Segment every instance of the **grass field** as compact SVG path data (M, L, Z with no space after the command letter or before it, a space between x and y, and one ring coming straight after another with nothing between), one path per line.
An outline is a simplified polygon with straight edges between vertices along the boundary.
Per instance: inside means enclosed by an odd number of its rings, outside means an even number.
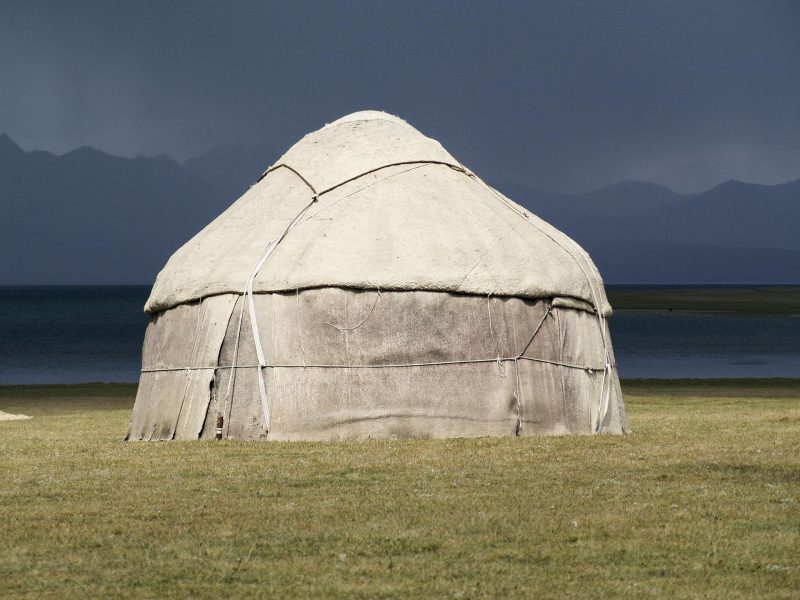
M638 309L661 310L722 312L776 315L800 315L800 286L780 286L702 287L650 288L609 286L606 291L611 304L615 310L624 309Z
M33 415L32 421L0 422L0 583L2 596L48 598L99 596L298 597L630 597L797 598L800 593L800 380L744 380L740 381L644 381L624 383L632 434L624 437L519 438L397 442L287 443L200 442L126 443L122 440L132 404L135 386L0 387L0 410Z

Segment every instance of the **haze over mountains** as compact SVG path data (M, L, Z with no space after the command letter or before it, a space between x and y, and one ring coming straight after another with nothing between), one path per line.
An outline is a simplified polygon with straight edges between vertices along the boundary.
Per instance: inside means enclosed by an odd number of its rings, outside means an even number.
M0 285L49 284L149 284L172 253L242 194L280 154L268 146L221 146L181 164L168 157L118 158L86 146L59 156L40 151L24 152L6 135L0 135L0 200L3 210L3 234L0 238ZM487 180L500 190L574 238L589 251L608 283L800 283L800 180L772 186L729 181L700 194L682 195L652 183L625 182L582 194L550 194L514 182Z

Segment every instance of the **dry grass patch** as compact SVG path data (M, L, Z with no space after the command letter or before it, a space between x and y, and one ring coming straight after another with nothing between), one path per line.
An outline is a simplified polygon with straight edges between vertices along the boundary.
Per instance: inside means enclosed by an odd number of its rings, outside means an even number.
M394 442L299 443L206 442L122 443L133 400L134 386L0 388L0 409L34 415L31 421L0 423L0 455L2 462L0 572L4 595L57 598L73 592L83 595L321 597L606 597L647 595L685 597L798 597L800 572L800 381L630 382L624 386L633 434L625 437L521 438Z

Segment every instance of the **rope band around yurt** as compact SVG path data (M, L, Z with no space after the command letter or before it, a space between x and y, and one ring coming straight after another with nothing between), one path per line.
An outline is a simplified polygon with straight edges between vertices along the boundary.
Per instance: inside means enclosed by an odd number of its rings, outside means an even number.
M469 359L442 361L401 363L375 364L364 363L360 364L292 363L271 363L264 365L255 364L241 365L236 364L209 366L179 367L154 367L141 369L141 373L179 372L205 370L227 370L272 368L299 369L368 369L425 367L469 364L526 361L548 364L594 373L604 372L604 367L591 367L562 361L517 355L519 356L499 357L480 359Z

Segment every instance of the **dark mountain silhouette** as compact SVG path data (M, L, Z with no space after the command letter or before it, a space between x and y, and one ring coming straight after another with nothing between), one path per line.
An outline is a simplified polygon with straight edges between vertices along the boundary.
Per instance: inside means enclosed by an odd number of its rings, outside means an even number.
M708 191L667 206L658 207L640 214L639 218L631 220L631 225L652 240L658 240L688 243L703 243L715 246L732 246L800 249L800 237L797 232L800 225L800 179L792 182L773 186L752 184L735 181L728 181Z
M508 182L500 182L493 185L516 201L522 203L536 214L549 221L554 217L577 214L582 212L589 213L591 219L596 216L609 217L628 216L673 203L685 197L675 193L667 188L656 184L633 181L626 181L589 192L577 194L561 194L544 192L525 186Z
M499 189L575 239L593 256L606 280L610 282L699 283L799 282L800 275L800 184L799 180L774 186L760 185L729 181L700 194L680 195L660 186L637 182L626 182L584 194L562 195L545 193L518 185L498 184Z
M607 283L685 283L689 284L712 283L746 284L757 283L797 283L800 279L800 251L787 249L706 246L680 243L591 241L582 245L590 252Z
M256 180L278 153L267 147L225 146L180 164L167 157L118 158L86 146L59 156L40 151L24 152L7 135L0 135L0 202L4 225L0 243L0 284L151 283L171 253L223 211ZM608 283L703 283L800 282L800 180L772 187L729 181L701 194L681 195L661 186L639 182L625 182L582 194L559 194L544 192L512 182L496 182L496 187L578 241L590 252Z
M260 175L278 158L279 153L269 145L231 145L214 147L206 153L183 162L184 166L198 177L230 193L231 197L237 197L255 183Z
M0 238L0 284L106 284L149 283L172 252L204 226L230 203L230 195L201 180L172 159L139 157L132 159L114 157L86 146L59 156L44 152L24 152L6 136L0 136L0 199L3 217L3 234Z

